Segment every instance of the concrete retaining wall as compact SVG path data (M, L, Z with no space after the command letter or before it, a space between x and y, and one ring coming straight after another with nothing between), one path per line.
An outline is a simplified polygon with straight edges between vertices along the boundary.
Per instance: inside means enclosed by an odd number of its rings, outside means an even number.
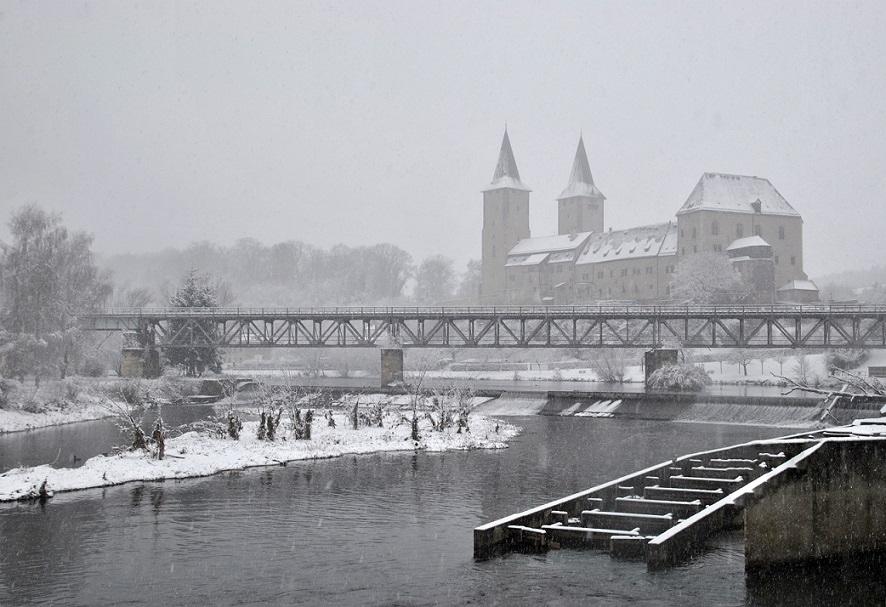
M745 507L746 556L746 569L756 569L782 564L802 563L822 559L851 557L860 554L886 552L886 440L833 439L814 454L792 482L773 487Z

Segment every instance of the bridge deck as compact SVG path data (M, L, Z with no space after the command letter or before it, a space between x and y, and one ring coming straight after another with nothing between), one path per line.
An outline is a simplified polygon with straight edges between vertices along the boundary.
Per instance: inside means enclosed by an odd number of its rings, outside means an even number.
M536 348L655 348L659 347L752 348L886 348L886 306L775 305L771 306L670 306L610 305L603 306L517 307L435 307L261 308L195 308L119 309L79 316L85 330L138 332L142 343L166 347L189 347L208 345L229 348L271 347Z

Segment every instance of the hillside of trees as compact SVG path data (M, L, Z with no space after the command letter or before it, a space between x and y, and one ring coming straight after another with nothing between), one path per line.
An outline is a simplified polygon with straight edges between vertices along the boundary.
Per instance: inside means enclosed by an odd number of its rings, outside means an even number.
M98 260L100 265L109 270L117 287L112 303L119 306L138 305L166 305L182 275L191 267L216 278L220 305L279 307L367 305L438 305L445 303L475 301L479 293L480 263L472 260L463 272L458 272L449 258L435 254L416 264L408 252L390 243L353 247L340 244L326 250L297 240L270 245L245 237L228 248L209 242L196 242L184 249L167 249L157 252L108 256Z

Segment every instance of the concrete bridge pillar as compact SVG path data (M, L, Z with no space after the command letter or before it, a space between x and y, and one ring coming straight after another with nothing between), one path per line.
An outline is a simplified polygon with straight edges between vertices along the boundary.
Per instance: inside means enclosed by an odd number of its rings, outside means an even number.
M645 352L644 362L645 376L645 385L649 385L651 375L657 370L668 365L676 365L678 362L678 350L674 349L658 349Z
M403 367L403 349L381 349L381 383L382 387L397 383L402 383L404 378Z
M121 372L123 377L134 378L154 378L160 376L162 369L158 350L149 343L147 339L137 332L124 332L123 337Z

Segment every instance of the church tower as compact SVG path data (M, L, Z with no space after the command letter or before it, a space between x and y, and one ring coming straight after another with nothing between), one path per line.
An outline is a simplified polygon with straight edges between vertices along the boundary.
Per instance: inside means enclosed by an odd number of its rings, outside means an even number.
M571 173L566 187L558 198L558 233L562 235L592 231L597 233L604 232L604 202L606 198L595 185L592 176L582 137L580 136Z
M482 278L481 299L487 301L499 299L506 287L505 278L505 268L508 252L521 240L530 237L529 220L529 198L530 188L521 181L506 128L492 182L483 191L482 266L481 274Z

